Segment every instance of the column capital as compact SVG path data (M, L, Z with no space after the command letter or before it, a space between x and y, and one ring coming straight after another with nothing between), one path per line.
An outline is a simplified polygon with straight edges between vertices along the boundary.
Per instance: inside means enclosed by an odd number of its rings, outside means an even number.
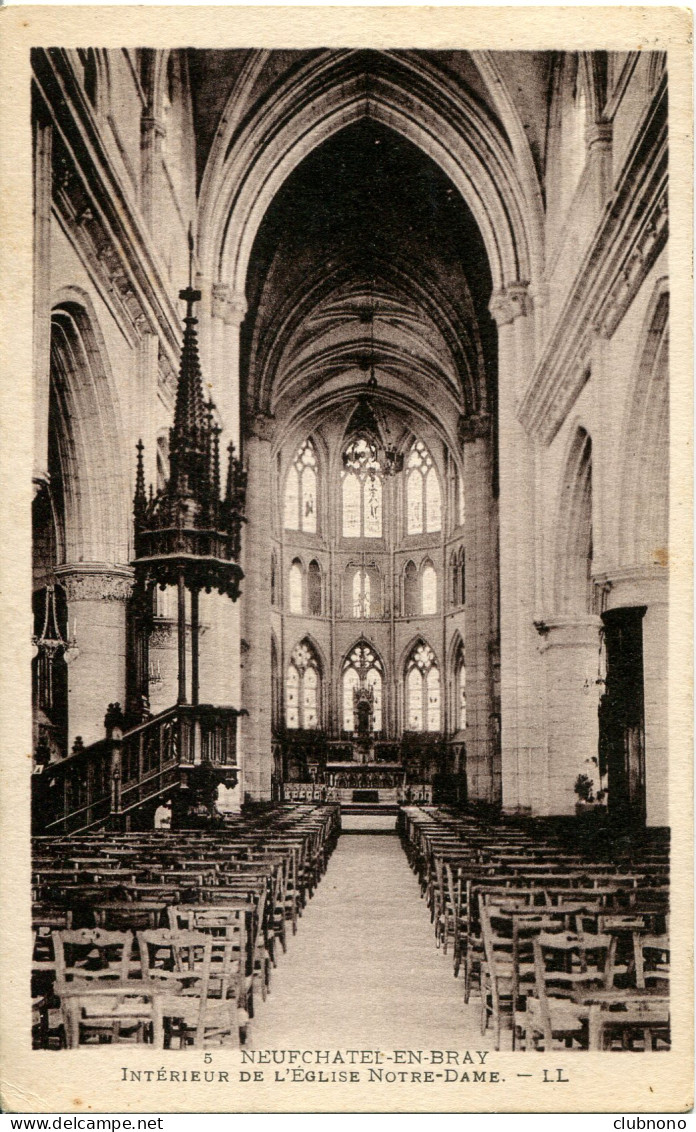
M458 437L461 445L480 439L484 439L490 437L491 419L490 414L484 411L482 411L469 415L461 415L458 424Z
M57 580L64 588L69 603L88 601L126 602L130 599L133 589L134 570L130 567L95 563L77 563L58 567L55 572Z
M604 591L603 608L607 610L629 606L664 604L668 601L669 573L669 565L663 564L638 564L607 569L603 574L593 575L593 582Z
M275 431L275 417L269 414L262 413L250 414L246 417L245 424L245 432L248 437L271 443L273 439Z
M568 648L589 647L596 648L602 623L601 618L594 614L578 615L560 614L552 614L542 620L534 620L534 626L542 640L537 644L541 653L548 649L561 647Z
M611 146L613 138L613 123L610 121L600 121L591 123L587 126L585 137L587 150L589 151L596 148L601 149L605 149Z
M525 281L512 281L499 290L494 292L489 303L489 311L497 323L499 328L512 322L519 317L529 314L531 310L531 301L529 293L529 283Z
M212 285L211 294L211 307L212 317L220 319L229 325L240 327L247 312L247 303L245 295L241 292L235 292L229 284L219 282Z
M141 118L141 129L144 134L153 133L157 136L162 137L166 137L166 127L162 121L153 115L144 115Z

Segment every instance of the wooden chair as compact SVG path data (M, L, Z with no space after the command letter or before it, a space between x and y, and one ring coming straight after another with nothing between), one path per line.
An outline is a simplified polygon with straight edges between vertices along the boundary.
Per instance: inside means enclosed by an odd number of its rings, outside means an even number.
M594 987L607 989L613 985L616 938L602 935L582 936L565 932L554 934L543 932L533 939L535 975L535 996L527 996L525 1022L526 1048L538 1048L541 1041L545 1050L552 1050L557 1040L571 1048L575 1042L582 1048L588 1048L589 1007L573 1002L574 993Z
M638 931L633 933L633 941L636 987L643 990L648 986L661 986L668 990L670 975L670 945L668 936L649 934Z
M132 996L123 992L121 985L128 981L134 935L130 932L112 932L96 928L52 932L56 973L55 993L60 1002L67 1044L71 1048L92 1040L118 1042L126 1040L144 1041L144 1030L152 1024L152 1008L137 998L137 987ZM82 999L74 996L77 989L91 992ZM113 984L118 984L121 992L112 994Z
M160 1000L164 1026L164 1044L170 1046L172 1037L177 1034L181 1049L191 1041L197 1049L211 1043L239 1046L240 1023L248 1021L239 1015L239 963L232 940L196 931L175 931L161 929L155 931L137 932L144 984L154 984L162 992Z

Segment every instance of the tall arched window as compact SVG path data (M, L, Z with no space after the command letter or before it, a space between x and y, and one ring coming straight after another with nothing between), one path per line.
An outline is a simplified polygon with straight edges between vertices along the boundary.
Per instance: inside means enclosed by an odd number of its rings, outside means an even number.
M309 565L307 575L308 613L312 616L320 616L322 612L322 584L321 569L319 564L315 559Z
M431 562L427 561L423 567L421 577L421 601L422 613L426 615L437 613L437 574L435 569Z
M351 732L358 729L358 721L356 717L356 702L364 701L368 706L370 714L370 724L372 732L381 732L383 725L383 670L381 662L372 648L363 641L351 651L344 664L342 678L343 720L343 730Z
M360 618L366 618L370 616L371 604L371 587L370 576L364 568L359 568L354 571L352 587L352 603L353 617Z
M294 559L290 567L288 587L289 609L290 613L299 614L303 614L303 599L304 579L302 565L300 559Z
M300 448L288 472L285 488L284 505L284 525L286 529L300 530L306 533L317 533L317 464L316 453L311 440L307 440Z
M404 572L404 594L403 611L405 616L416 616L418 613L418 582L417 569L413 561L409 561L406 565Z
M465 730L467 725L466 696L466 667L464 645L460 640L455 656L454 673L454 708L453 717L457 722L457 730Z
M295 646L287 669L285 690L286 714L286 725L288 729L316 730L319 726L320 694L320 674L318 661L314 650L306 640Z
M417 440L413 444L406 463L406 526L408 534L433 533L441 530L441 493L439 481L430 453L422 441Z
M359 436L351 441L343 453L344 470L342 480L342 535L348 538L381 538L383 526L382 511L382 480L375 442L367 437Z
M406 664L405 683L406 707L406 730L436 732L441 729L441 710L440 673L433 653L429 646L423 642L419 642L412 651Z

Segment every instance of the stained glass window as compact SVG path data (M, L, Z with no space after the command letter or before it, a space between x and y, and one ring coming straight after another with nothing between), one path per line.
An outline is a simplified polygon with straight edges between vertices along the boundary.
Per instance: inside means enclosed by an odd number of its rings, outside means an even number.
M428 449L422 441L416 440L412 446L406 464L406 528L408 534L433 533L441 530L441 491L438 476Z
M288 669L286 684L286 724L289 729L295 729L299 728L299 705L300 675L295 665L291 662Z
M289 470L286 482L284 524L286 529L299 529L299 476L296 468L293 466Z
M313 730L319 727L320 676L318 663L314 651L307 642L300 642L293 651L287 672L286 683L286 726L290 729L302 729Z
M422 602L422 613L426 615L437 613L437 574L432 564L428 561L423 568L421 578Z
M346 731L354 731L354 703L353 692L359 685L359 677L354 668L350 667L344 670L343 679L343 729Z
M441 709L440 674L433 652L427 644L420 642L414 648L407 662L406 669L406 730L436 732L441 729Z
M407 679L408 705L408 731L423 731L423 677L417 668L412 668L409 673Z
M460 730L464 730L467 725L466 696L466 669L464 652L461 648L458 658L457 681L458 715L458 724Z
M316 453L311 440L307 440L300 448L288 473L286 481L284 503L284 525L286 529L303 531L309 533L317 533L317 464Z
M302 566L299 560L295 559L291 565L289 575L289 612L295 614L301 614L303 611L303 573Z
M342 680L343 706L343 730L354 731L357 725L354 708L354 691L362 687L371 690L371 731L380 733L383 725L383 671L381 662L371 647L363 641L353 649L346 660L344 666Z
M351 471L344 476L342 493L343 497L343 537L360 537L361 529L361 484L357 474Z
M364 569L360 568L355 570L353 578L353 616L357 618L369 618L371 615L371 580L368 572Z
M436 667L432 667L427 674L426 681L427 707L427 729L429 732L438 731L440 728L440 678L439 671Z
M344 467L342 489L342 527L343 537L355 538L359 537L372 538L382 538L382 481L376 446L372 440L359 436L350 442L343 454Z

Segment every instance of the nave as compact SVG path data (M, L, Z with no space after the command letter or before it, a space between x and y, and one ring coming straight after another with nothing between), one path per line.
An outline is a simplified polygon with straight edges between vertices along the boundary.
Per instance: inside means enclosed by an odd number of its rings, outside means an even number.
M33 869L33 979L34 1043L46 1049L135 1040L166 1049L215 1045L255 1047L466 1048L476 1037L476 1048L551 1049L656 1050L670 1048L669 846L661 833L621 840L595 823L582 830L509 821L447 806L403 806L395 823L399 836L369 829L341 836L341 809L336 805L286 805L231 818L217 829L98 834L35 839Z
M302 918L301 945L290 950L254 1033L258 1048L458 1049L491 1047L491 1038L480 1036L477 1005L466 1007L453 982L451 962L434 945L429 913L396 836L371 832L360 835L342 834L328 867L326 877Z

